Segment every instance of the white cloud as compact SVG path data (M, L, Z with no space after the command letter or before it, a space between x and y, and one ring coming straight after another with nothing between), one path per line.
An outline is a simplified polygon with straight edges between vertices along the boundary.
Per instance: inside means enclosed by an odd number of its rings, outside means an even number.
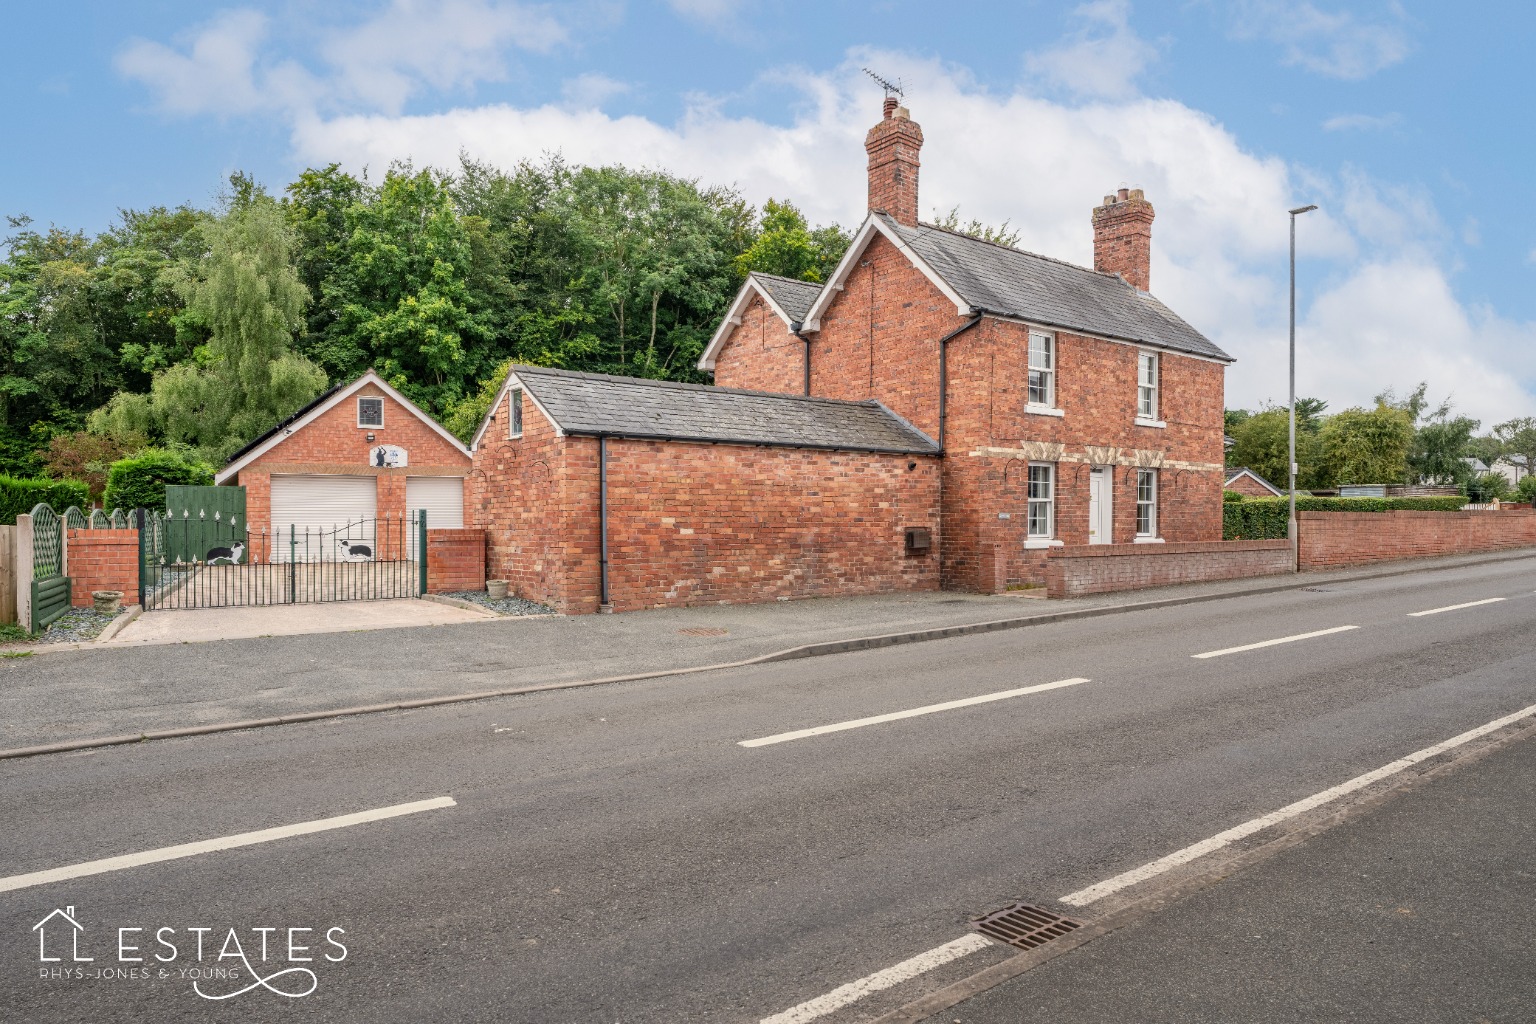
M668 6L677 14L687 19L703 22L712 26L718 26L734 21L744 7L744 0L667 0Z
M1047 85L1075 96L1119 99L1136 93L1135 82L1148 65L1158 57L1158 49L1135 34L1129 25L1129 0L1096 0L1073 9L1072 17L1079 25L1069 36L1050 48L1025 55L1025 67L1028 72Z
M131 40L118 54L115 63L121 73L150 87L162 109L172 113L231 115L283 109L301 117L311 112L361 108L394 113L424 88L444 92L506 77L506 53L513 48L544 52L567 39L563 25L545 8L490 0L395 0L375 17L349 28L318 31L320 72L309 71L293 60L268 65L259 58L271 35L271 21L258 11L239 9L220 13L199 29L180 37L181 49L142 39Z
M119 72L150 87L157 95L162 110L183 115L207 114L224 115L248 113L280 106L302 94L310 86L302 69L290 62L264 67L257 56L267 39L269 26L265 16L252 10L230 10L217 15L202 28L181 36L184 53L152 40L134 39L122 48L114 62Z
M1345 131L1380 131L1395 127L1402 122L1402 117L1399 113L1393 112L1382 115L1352 114L1337 115L1322 122L1322 128L1326 131L1336 132Z
M1284 62L1326 76L1349 80L1361 79L1404 60L1413 49L1406 16L1397 2L1387 3L1381 17L1365 19L1347 11L1324 11L1306 0L1238 0L1223 6L1230 16L1233 36L1240 39L1262 38L1281 46Z
M567 107L579 108L600 108L607 100L630 91L629 85L598 73L584 73L562 83L562 96Z
M566 40L565 28L543 8L486 0L395 0L383 13L359 26L336 33L322 46L322 56L334 70L337 88L346 96L376 109L395 112L423 85L442 92L504 77L504 52L510 47L543 52Z

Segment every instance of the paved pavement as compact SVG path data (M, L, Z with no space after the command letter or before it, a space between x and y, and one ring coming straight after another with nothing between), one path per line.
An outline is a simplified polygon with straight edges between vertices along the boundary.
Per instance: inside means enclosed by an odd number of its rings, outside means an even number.
M1497 567L1350 583L734 670L0 763L0 1015L25 1021L274 1020L297 1013L353 1021L667 1022L792 1020L830 1024L869 1019L1007 958L1009 951L988 945L818 1016L782 1014L964 939L969 918L1021 898L1049 905L1435 744L1536 704L1536 563L1509 562ZM40 977L33 925L56 906L74 906L86 929L84 952L116 967L118 928L152 948L156 928L173 927L186 966L196 926L255 945L259 928L345 929L346 960L311 963L319 987L299 1001L257 989L214 1007L185 978ZM15 888L17 875L433 799L432 809L225 849ZM1493 893L1465 903L1477 926L1516 950L1529 936ZM1251 952L1293 990L1314 970L1301 937ZM1485 802L1525 781L1488 763L1481 797L1494 820L1519 809ZM1440 856L1428 839L1408 846L1427 885ZM1296 876L1349 874L1351 862L1327 854ZM1532 972L1507 958L1507 991L1532 990ZM1396 970L1451 964L1408 949ZM864 725L794 740L783 734L872 718ZM419 650L373 665L385 682ZM1495 871L1526 856L1517 849L1481 860ZM240 667L257 675L286 670L263 656ZM1262 900L1251 912L1296 921ZM1349 881L1383 904L1389 891ZM1452 815L1441 835L1474 822Z
M103 645L140 646L151 644L198 643L221 640L433 626L480 621L495 617L492 613L416 599L181 610L160 610L143 612Z
M0 719L0 749L254 719L463 693L735 662L810 643L1162 599L1218 596L1297 582L1285 577L1168 588L1051 602L1008 596L931 593L651 611L617 615L523 619L500 618L425 627L286 636L167 646L129 644L0 661L0 685L7 697L6 715ZM1488 563L1477 559L1423 577L1429 583L1527 571L1536 557ZM303 621L327 624L336 605L305 605L292 612ZM1310 587L1324 587L1359 573L1309 574L1299 581ZM1411 566L1386 566L1374 571L1400 571ZM1455 559L1428 564L1455 566Z

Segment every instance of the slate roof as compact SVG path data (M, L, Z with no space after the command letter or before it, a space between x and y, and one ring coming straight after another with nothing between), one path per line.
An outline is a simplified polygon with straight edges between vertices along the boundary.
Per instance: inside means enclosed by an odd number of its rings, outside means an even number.
M777 304L787 313L797 326L803 322L806 315L822 288L822 284L759 272L752 272L750 276L766 290Z
M1107 338L1135 342L1229 362L1233 359L1150 294L1140 291L1119 277L927 225L906 226L883 214L877 216L973 308L1068 330L1077 330Z
M930 438L877 401L855 402L532 367L516 366L512 371L530 394L566 433L723 442L909 454L936 454L939 446Z

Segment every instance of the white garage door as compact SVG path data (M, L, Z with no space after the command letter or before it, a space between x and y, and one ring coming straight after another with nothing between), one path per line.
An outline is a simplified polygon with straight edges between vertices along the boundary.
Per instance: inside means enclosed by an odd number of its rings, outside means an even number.
M377 493L376 477L368 476L292 476L271 477L271 526L273 534L273 559L279 561L289 560L290 550L298 561L336 560L344 547L359 544L373 546ZM292 546L288 543L290 527L295 542Z
M464 482L463 477L421 476L407 477L407 506L410 511L425 510L427 529L463 528Z

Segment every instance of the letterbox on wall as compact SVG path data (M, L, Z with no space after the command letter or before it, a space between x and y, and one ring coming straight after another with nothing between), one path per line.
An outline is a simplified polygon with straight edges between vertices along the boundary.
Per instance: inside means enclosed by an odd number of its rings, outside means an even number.
M931 546L931 533L928 528L916 527L905 528L905 548L908 553L917 554L923 554L928 552Z

